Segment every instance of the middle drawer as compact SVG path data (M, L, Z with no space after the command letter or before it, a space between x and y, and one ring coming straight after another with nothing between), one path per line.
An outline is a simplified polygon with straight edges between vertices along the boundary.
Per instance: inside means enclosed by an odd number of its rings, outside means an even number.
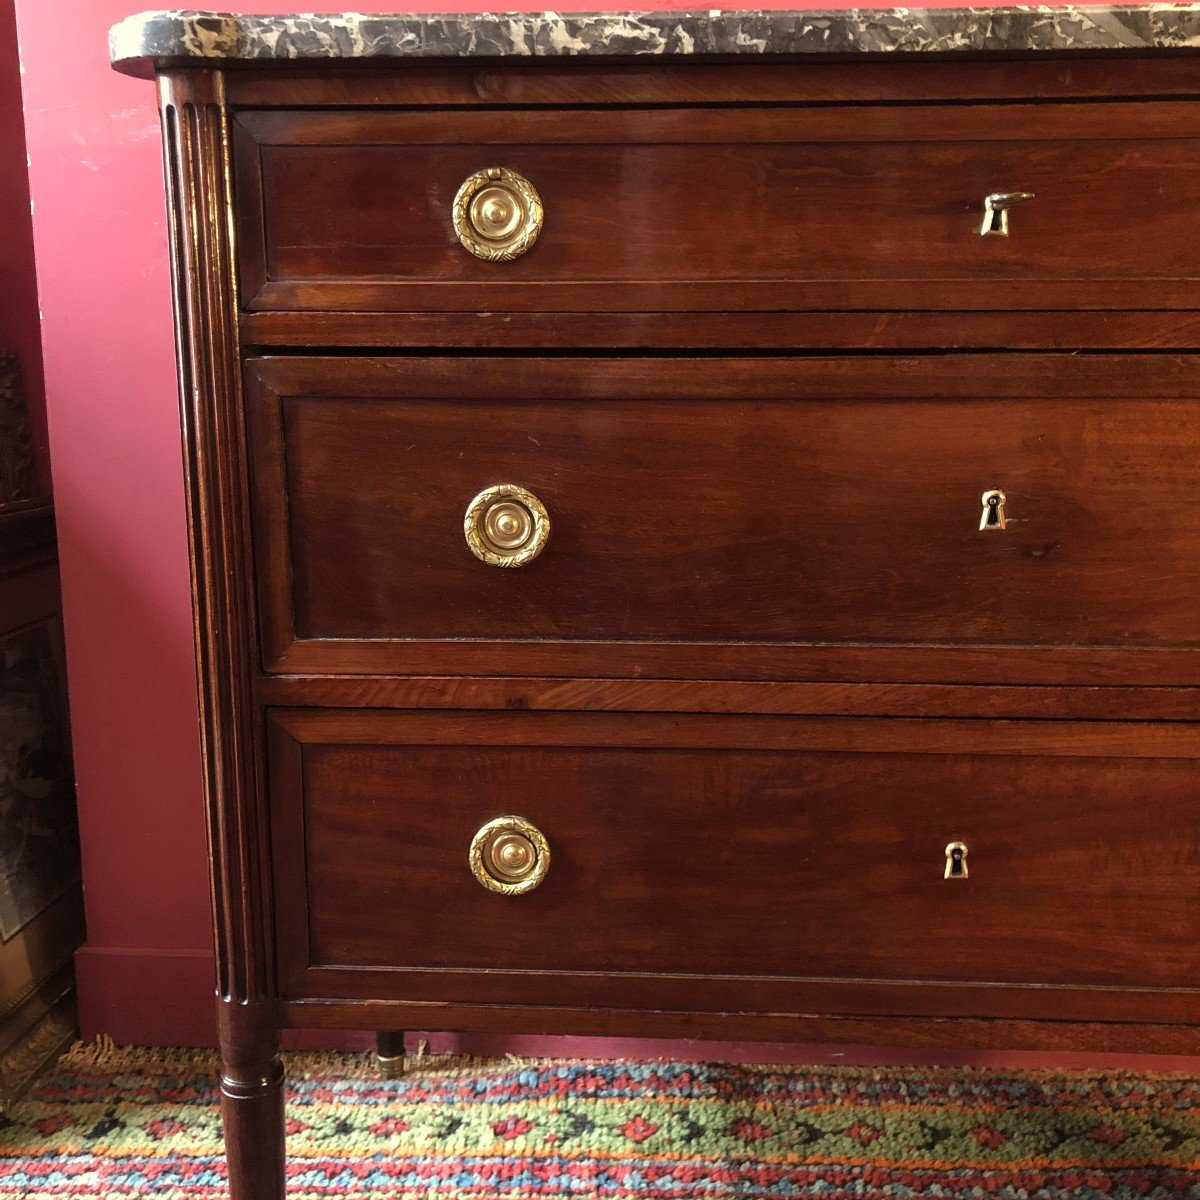
M266 358L247 364L255 544L265 667L290 672L556 675L1195 684L1200 623L1200 515L1196 512L1197 360L1184 356L953 355L902 359L856 357L774 359Z

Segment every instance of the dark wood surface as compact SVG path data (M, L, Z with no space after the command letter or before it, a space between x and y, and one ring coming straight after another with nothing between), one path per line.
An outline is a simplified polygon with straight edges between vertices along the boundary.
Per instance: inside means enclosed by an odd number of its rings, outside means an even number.
M225 1114L233 1200L278 1200L284 1189L279 1025L893 1042L912 1046L1200 1052L1194 812L1200 654L1195 493L1198 312L1191 198L1200 179L1200 59L1123 57L711 64L477 62L166 71L162 82L218 961ZM478 263L454 240L449 201L466 173L501 162L530 174L547 204L544 235L523 260ZM462 509L494 482L523 483L550 505L555 532L531 567L501 573L471 559L462 539ZM466 845L478 823L510 810L542 824L556 856L540 890L509 899L486 892L469 875ZM1030 189L1007 240L977 236L984 192ZM979 534L980 492L1007 491L1009 530ZM968 842L970 879L943 881L944 846Z
M212 884L217 975L216 995L222 1066L220 1090L232 1200L281 1200L285 1192L282 1067L273 970L273 917L268 889L266 822L261 797L260 727L250 695L255 656L246 493L242 462L242 416L233 297L233 248L226 216L231 194L222 72L188 71L166 76L160 81L176 326L199 693L201 746Z
M1200 261L1193 249L1191 195L1200 185L1200 140L1193 140L1198 108L1180 101L1138 104L954 106L475 111L471 112L245 112L236 119L243 304L248 308L457 311L814 309L1175 308L1193 304ZM459 246L448 217L457 187L473 172L493 164L514 168L533 182L546 206L546 223L537 245L515 263L483 263ZM985 194L1012 190L1036 194L1014 212L1008 238L978 236Z
M1047 1016L1037 1020L833 1016L802 1012L751 1012L740 1008L718 1013L698 1013L670 1009L643 1010L545 1005L459 1005L386 1000L285 1001L280 1010L289 1026L334 1030L357 1029L372 1031L399 1022L423 1029L449 1028L474 1032L516 1032L545 1035L758 1040L762 1041L875 1045L950 1052L1020 1049L1060 1053L1086 1049L1091 1052L1200 1055L1200 1029L1195 1025L1070 1021ZM1056 1011L1056 994L1043 992L1043 1013Z
M997 984L1100 989L1093 1009L1076 995L1074 1016L1104 1019L1105 989L1195 988L1200 846L1194 827L1196 728L1055 723L804 720L777 718L538 714L448 715L290 711L276 715L274 781L275 875L285 927L279 971L294 997L308 968L342 969L341 987L380 989L370 968L451 971L436 994L463 1002L530 989L508 975L539 973L534 988L565 998L645 996L655 990L645 976L694 976L685 1002L702 1010L728 1006L727 978L776 998L802 979L868 979L894 1011L922 1012L922 988L885 989L883 981L984 984L967 1016L1038 1015L1042 1000L1033 992L1030 1011L995 1011ZM530 820L549 838L552 860L547 880L529 895L505 897L486 891L468 871L466 852L476 828L510 811ZM945 880L945 846L966 842L969 877ZM396 979L387 994L429 991L429 983ZM1146 823L1141 800L1154 797L1155 821ZM1136 1000L1143 1017L1156 1005L1152 993ZM708 993L707 976L718 977L715 1002Z
M37 567L55 562L57 558L54 509L52 503L48 500L43 503L0 504L0 577L23 572Z
M253 351L269 353L273 348L396 349L435 347L467 351L556 350L691 350L698 346L726 350L804 351L1089 350L1184 350L1200 345L1200 312L1062 311L1047 312L979 311L966 321L960 313L914 312L756 312L751 321L739 312L689 313L685 319L674 313L526 313L475 311L462 313L253 311L241 313L239 325L244 346Z
M964 55L934 60L924 55L900 55L842 62L824 56L805 60L641 61L542 60L533 64L513 59L410 60L402 65L362 61L340 65L293 61L286 64L242 62L228 72L225 84L228 103L235 108L333 108L561 106L630 104L705 107L721 104L954 102L991 105L999 101L1078 101L1082 99L1200 98L1200 62L1189 53L1141 55L1124 52L1120 56L1067 54L1002 59Z
M624 646L626 660L652 648L670 676L692 675L692 644L727 645L731 672L782 668L779 646L804 670L801 642L877 649L1011 646L1030 671L1046 668L1040 647L1067 647L1085 664L1084 650L1195 649L1200 631L1200 511L1179 501L1192 488L1199 410L1191 397L1193 360L993 356L952 358L684 359L271 359L249 363L255 516L266 665L312 671L333 657L342 669L403 669L423 647L418 670L463 672L461 639L505 645L500 658L515 673L552 667L560 643L572 644L578 673L609 673ZM462 535L462 512L481 488L508 481L527 487L549 508L554 531L543 555L518 571L488 567L470 554ZM1007 529L980 532L981 494L994 486L1006 491ZM864 648L858 658L872 679L888 675Z
M973 1020L966 1018L863 1018L802 1013L681 1013L665 1008L649 1014L613 1008L580 1008L427 1004L390 1001L297 1001L283 1005L282 1014L291 1026L329 1030L368 1030L399 1020L430 1031L452 1021L456 1030L486 1033L532 1033L547 1036L639 1038L647 1036L707 1040L737 1038L752 1042L901 1046L906 1049L947 1052L958 1056L967 1045L974 1051L1038 1050L1053 1055L1082 1050L1104 1054L1199 1055L1200 1031L1193 1025L1123 1025L1116 1022Z
M796 683L715 680L511 678L512 677L274 676L260 677L256 694L267 705L310 705L355 708L487 709L596 712L694 712L805 715L947 717L985 714L997 718L1032 718L1200 721L1200 689L1173 687L1058 686L1054 687L938 684Z

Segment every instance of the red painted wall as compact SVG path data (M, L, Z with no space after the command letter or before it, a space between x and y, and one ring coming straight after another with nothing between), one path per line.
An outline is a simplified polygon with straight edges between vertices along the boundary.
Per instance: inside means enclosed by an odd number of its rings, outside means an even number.
M85 1032L108 1032L121 1041L193 1043L210 1037L210 946L182 488L158 124L153 86L111 73L106 54L107 27L136 8L136 0L16 0L25 72L25 102L53 464L56 489L88 921L88 943L77 958ZM280 12L313 6L255 0L243 10ZM815 1050L772 1048L772 1055L814 1057ZM366 5L368 12L394 8L386 3ZM736 1047L707 1051L734 1056Z
M88 930L78 970L85 1025L127 1039L144 1023L148 1034L169 1037L185 1031L188 1015L168 999L160 1018L153 984L174 974L180 955L201 967L188 993L201 985L209 943L187 565L158 126L152 86L116 76L107 68L106 27L133 7L125 0L18 0L17 19L25 78L25 108L56 501ZM151 959L152 971L137 955L160 950L174 957ZM106 1019L104 1005L114 990L120 995Z
M35 453L43 489L50 490L50 475L34 255L15 14L12 0L0 0L0 347L17 352L21 363Z

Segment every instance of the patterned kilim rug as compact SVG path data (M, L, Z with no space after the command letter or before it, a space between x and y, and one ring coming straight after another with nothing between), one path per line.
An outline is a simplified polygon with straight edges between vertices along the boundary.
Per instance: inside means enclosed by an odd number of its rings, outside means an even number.
M916 1198L1200 1200L1200 1080L1178 1076L895 1069L742 1067L692 1063L416 1060L402 1080L380 1081L369 1055L289 1055L290 1197L442 1198L651 1197L666 1200L713 1197ZM211 1054L76 1047L0 1127L0 1196L7 1200L73 1196L218 1198L226 1194Z

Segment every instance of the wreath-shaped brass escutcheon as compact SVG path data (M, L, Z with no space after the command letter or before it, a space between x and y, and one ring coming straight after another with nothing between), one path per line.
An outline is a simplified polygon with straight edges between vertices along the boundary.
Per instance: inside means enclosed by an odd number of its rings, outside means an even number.
M489 890L504 895L519 895L533 890L545 879L550 863L550 850L547 840L538 828L519 816L508 815L493 819L481 827L473 837L469 853L470 869L479 883Z
M530 562L542 552L549 538L551 526L546 507L530 492L516 484L502 484L485 489L472 500L464 515L464 533L468 547L477 558L490 565L502 567L520 567Z
M543 223L543 208L540 196L532 184L517 172L503 167L492 167L474 173L462 183L453 201L452 218L455 231L463 246L474 255L487 261L499 262L510 261L524 254L536 242Z

